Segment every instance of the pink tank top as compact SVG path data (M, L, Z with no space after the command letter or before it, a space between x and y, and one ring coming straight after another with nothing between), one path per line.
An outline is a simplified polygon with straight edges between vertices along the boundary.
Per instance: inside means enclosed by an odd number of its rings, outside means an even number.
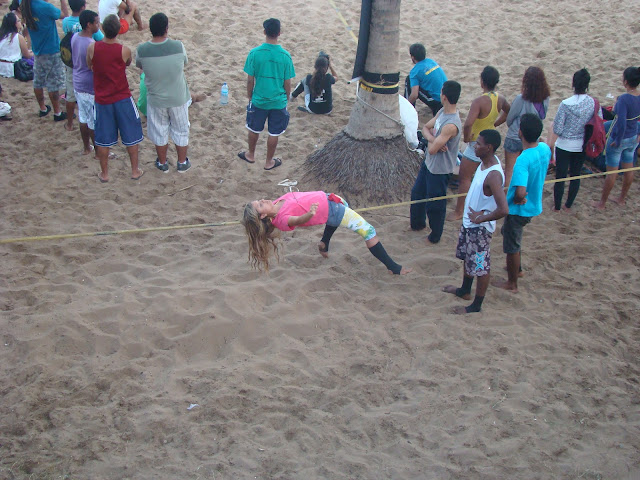
M284 202L277 214L272 220L272 224L281 231L290 231L297 227L290 227L288 224L288 217L304 215L309 211L311 204L318 203L318 208L315 215L306 223L298 226L308 226L324 224L327 222L329 210L327 195L324 191L316 191L314 192L290 192L277 199L274 204L283 199Z

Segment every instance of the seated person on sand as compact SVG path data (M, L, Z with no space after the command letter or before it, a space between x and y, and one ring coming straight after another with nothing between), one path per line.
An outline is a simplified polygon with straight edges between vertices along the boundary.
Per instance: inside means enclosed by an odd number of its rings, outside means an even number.
M448 79L442 68L433 60L426 57L426 50L423 44L416 43L410 46L409 52L414 65L405 81L405 97L415 106L417 98L430 107L433 117L442 107L440 93L443 85Z
M9 6L9 10L15 14L22 20L22 15L20 9L20 0L12 0ZM31 41L28 29L22 21L23 28L20 32L26 40L28 46L31 50Z
M472 178L482 160L475 155L475 145L479 132L486 129L493 129L505 122L510 109L510 105L506 98L494 91L499 80L499 73L497 69L491 66L486 66L480 74L480 85L484 93L473 100L467 117L463 126L463 141L468 144L462 155L459 173L459 181L458 194L467 193ZM465 197L458 197L455 210L448 216L447 220L459 220L463 218L463 211L465 203Z
M309 113L320 114L329 114L332 110L332 86L336 81L338 77L330 61L330 56L321 51L314 64L314 73L306 76L296 87L291 95L292 100L304 91L305 107L299 106L298 110ZM332 73L327 73L329 69Z
M27 59L32 59L34 54L28 47L26 40L21 33L23 27L20 19L15 13L11 12L4 15L0 29L0 75L4 77L14 78L14 63L22 58Z
M456 308L454 312L460 314L476 312L480 311L489 284L490 272L490 243L496 227L496 220L508 215L509 209L504 191L504 174L500 161L495 153L501 142L500 134L496 130L488 129L480 131L474 146L475 154L481 161L480 167L476 171L464 202L464 215L455 256L464 262L462 287L457 288L452 285L444 286L443 291L469 301L474 277L478 278L474 302L469 306Z
M349 208L348 204L339 196L321 191L313 192L289 192L274 201L261 199L253 201L246 205L242 221L249 241L249 259L253 268L268 271L272 252L278 257L278 246L275 240L277 236L276 230L291 231L298 226L304 227L316 225L325 225L324 233L318 245L319 252L324 258L328 258L329 243L333 234L338 226L343 226L358 233L364 240L371 253L386 266L390 273L402 275L409 273L412 269L403 267L392 260L385 250L378 238L375 229L357 213Z
M146 28L142 20L137 4L130 0L99 0L98 7L98 11L101 23L102 23L107 16L113 14L119 17L121 26L119 34L127 33L134 20L136 22L138 30L142 30Z

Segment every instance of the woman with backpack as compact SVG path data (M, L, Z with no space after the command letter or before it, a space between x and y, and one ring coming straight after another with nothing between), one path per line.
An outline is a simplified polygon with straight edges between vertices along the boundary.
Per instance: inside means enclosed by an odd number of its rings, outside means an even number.
M545 119L548 110L550 93L550 89L543 70L539 67L529 66L525 72L522 81L521 94L517 95L511 105L507 119L508 130L503 147L505 151L505 187L509 186L516 159L523 150L522 143L518 135L520 123L520 117L527 113L533 113L538 115L542 121Z
M20 32L23 28L20 18L14 12L9 12L3 17L0 29L0 75L4 77L14 78L14 63L23 58L28 59L33 58L33 52L28 48L27 41Z
M580 175L585 158L583 147L585 139L585 126L594 115L596 103L594 99L587 94L590 80L590 73L584 68L574 73L572 83L574 95L562 101L553 122L553 127L548 139L548 144L553 153L555 145L556 173L556 179L566 178L568 172L571 177ZM554 211L570 210L579 190L580 179L570 180L568 196L564 207L562 204L565 182L557 182L554 186Z
M627 67L623 73L622 83L626 92L618 97L613 110L616 116L609 131L605 154L607 171L632 168L636 149L638 145L638 119L640 119L640 92L638 88L640 81L640 67ZM617 174L610 174L606 176L600 201L594 203L595 209L604 209L610 193L616 181ZM627 194L633 181L634 173L630 172L624 172L620 196L612 201L621 206L625 205Z

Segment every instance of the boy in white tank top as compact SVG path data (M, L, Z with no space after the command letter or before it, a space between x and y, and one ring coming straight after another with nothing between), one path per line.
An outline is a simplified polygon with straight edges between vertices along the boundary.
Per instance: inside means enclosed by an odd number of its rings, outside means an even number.
M489 284L490 272L490 242L496 227L496 220L506 216L509 211L504 188L504 173L495 152L501 142L500 134L495 130L484 130L479 134L475 148L475 155L483 161L475 174L465 200L463 219L455 256L464 262L462 287L458 288L450 284L442 288L444 292L450 293L469 301L474 276L478 278L475 298L472 304L466 307L456 307L453 312L461 314L480 311Z

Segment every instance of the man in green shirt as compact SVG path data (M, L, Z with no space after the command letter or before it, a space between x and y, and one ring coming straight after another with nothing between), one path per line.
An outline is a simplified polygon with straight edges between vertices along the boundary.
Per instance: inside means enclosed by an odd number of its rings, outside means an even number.
M286 108L291 89L291 78L295 77L295 73L291 55L277 43L280 32L280 21L274 18L269 18L263 24L266 40L263 44L251 50L245 62L244 71L248 75L247 86L247 94L250 102L247 107L246 126L249 131L248 136L248 150L239 153L238 157L249 163L255 163L255 151L259 135L264 129L264 125L268 118L268 133L266 162L264 169L269 170L276 168L282 164L282 159L274 158L279 136L286 130L289 120L289 114Z

